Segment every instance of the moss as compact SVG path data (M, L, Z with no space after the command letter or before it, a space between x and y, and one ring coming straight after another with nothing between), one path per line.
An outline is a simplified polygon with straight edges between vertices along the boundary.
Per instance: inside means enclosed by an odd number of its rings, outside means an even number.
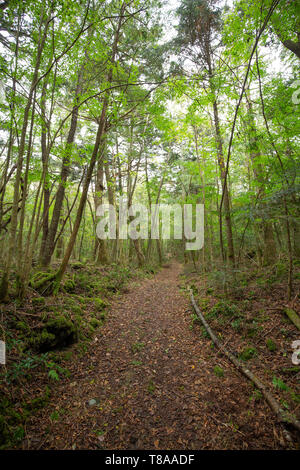
M27 333L30 329L27 323L23 321L17 321L15 325L16 329L21 331L25 333Z
M84 297L79 295L73 294L73 298L69 300L73 300L71 301L76 302L78 303L79 302L84 305L86 303L87 299Z
M82 263L78 261L76 262L71 263L71 265L70 265L72 269L77 270L84 269L85 267L86 266Z
M51 284L55 279L56 275L55 273L42 271L43 272L37 272L32 278L28 284L36 290L39 291L45 295L46 291L50 290L49 291L50 294L52 289L48 289Z
M72 307L72 313L76 314L76 316L80 316L79 317L83 315L84 313L82 309L79 305L75 305L73 306Z
M41 331L34 336L30 338L29 345L34 349L40 352L46 352L55 349L64 347L74 343L78 340L78 332L77 327L72 321L68 319L63 316L58 316L47 321Z
M43 408L48 404L51 393L50 387L46 387L46 390L44 394L31 400L30 402L24 404L23 406L23 410L33 413L32 412L39 410Z
M288 308L286 308L285 311L286 314L292 323L300 330L300 318L298 314L293 310Z
M0 402L0 450L7 449L14 447L20 443L24 436L24 427L29 417L39 410L45 407L48 403L50 398L51 392L50 388L46 386L45 392L41 395L33 399L28 402L24 401L20 403L14 404L8 397L4 397Z
M254 321L253 324L247 328L247 336L250 338L257 336L260 331L262 331L263 328L260 326L258 326Z
M68 292L72 292L74 291L76 286L75 279L73 278L67 278L63 284L63 287L64 291Z
M224 375L224 370L220 367L216 365L214 368L214 372L217 377L223 377Z
M106 315L107 316L106 312L100 312L102 313L98 314L98 319L102 320L103 321L107 320L106 319Z
M108 303L100 298L93 298L93 301L96 308L99 312L103 311L108 305Z
M99 320L95 318L92 318L90 322L90 325L94 328L96 328L102 325L102 322Z
M45 298L43 297L33 297L32 300L32 305L37 306L41 306L45 305Z
M65 293L63 297L62 296L62 300L64 304L64 306L66 306L73 307L78 305L78 301L77 299L70 296L66 296Z
M257 350L253 347L247 347L239 354L239 358L243 360L243 361L247 361L251 359L257 355Z
M35 350L42 352L50 350L55 347L56 343L56 339L54 334L50 333L46 330L42 330L39 334L37 334L29 339L29 345Z
M277 346L275 342L271 339L270 338L266 340L266 345L269 351L272 352L276 351L277 350Z

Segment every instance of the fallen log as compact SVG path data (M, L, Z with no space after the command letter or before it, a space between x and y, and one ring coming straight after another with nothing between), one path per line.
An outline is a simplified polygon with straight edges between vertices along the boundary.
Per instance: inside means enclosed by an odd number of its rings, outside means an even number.
M289 413L281 408L277 401L273 396L267 389L266 385L245 366L236 356L224 347L220 341L216 336L212 330L204 317L195 301L193 293L189 288L191 301L194 309L197 315L213 342L236 367L239 371L255 384L255 385L262 393L268 404L277 417L278 421L285 425L289 424L299 431L300 431L300 422L296 419ZM291 440L287 430L285 430L287 439Z
M300 330L300 318L298 314L293 310L289 308L284 309L285 313L294 325Z

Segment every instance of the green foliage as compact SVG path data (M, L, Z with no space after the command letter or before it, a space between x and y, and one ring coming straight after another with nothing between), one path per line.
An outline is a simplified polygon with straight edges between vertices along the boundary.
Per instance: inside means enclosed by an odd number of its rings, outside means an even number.
M3 396L1 397L0 406L0 450L1 450L17 446L23 439L25 433L24 428L28 419L39 410L47 406L51 395L51 389L47 386L41 395L31 400L15 404L11 402L10 398Z
M33 297L32 299L32 303L33 305L38 307L46 305L45 304L45 298L43 297Z
M201 334L203 338L208 338L210 337L209 334L204 326L202 326L201 329Z
M154 379L150 379L148 385L148 391L151 395L152 394L155 392L156 386L153 380Z
M47 354L37 355L33 355L29 354L17 361L18 362L13 362L9 368L6 373L1 374L7 383L10 384L24 377L24 378L28 376L32 370L40 366L45 364L47 360Z
M137 366L138 366L142 365L142 361L134 360L132 360L131 363L132 365Z
M252 320L250 324L250 325L247 326L247 337L252 338L257 336L259 332L263 330L263 328L262 326L258 324L256 320Z
M50 415L51 422L52 421L54 422L59 420L59 412L55 410L56 411L53 411Z
M243 361L247 361L253 358L257 355L257 350L253 347L247 347L239 354L239 358L243 360Z
M256 402L260 401L263 397L262 392L259 390L255 389L253 393L250 397L249 400L252 401L256 401Z
M96 328L102 325L102 322L99 320L95 318L92 318L90 321L90 325L94 328Z
M234 320L231 324L232 328L239 332L241 329L242 328L241 323L241 319L237 318L239 319Z
M216 365L214 368L214 374L218 377L223 377L224 375L224 371L220 366Z
M74 292L76 285L75 280L75 276L71 277L67 277L63 284L63 289L67 292L71 293Z
M92 299L96 308L98 312L102 312L103 310L109 306L109 303L106 301L100 298L94 298Z
M221 316L222 318L222 316L226 318L236 318L238 319L241 315L239 311L237 306L228 302L229 301L220 301L212 308L207 316L207 318L217 318Z
M272 382L275 388L278 388L280 390L287 391L289 389L287 385L279 378L275 376L274 375Z
M145 344L142 342L138 342L138 341L136 342L131 345L131 349L134 354L139 352L143 347L144 349Z
M131 271L130 267L122 266L116 264L112 264L111 268L107 274L105 278L105 288L109 291L115 292L119 290L120 290L121 286L122 288L126 282L131 276Z
M266 341L266 345L269 351L271 352L275 352L277 350L277 346L275 342L270 338L269 337Z
M200 321L197 315L198 314L193 313L191 316L191 322L190 329L193 329L194 328L194 324L197 323L201 322Z

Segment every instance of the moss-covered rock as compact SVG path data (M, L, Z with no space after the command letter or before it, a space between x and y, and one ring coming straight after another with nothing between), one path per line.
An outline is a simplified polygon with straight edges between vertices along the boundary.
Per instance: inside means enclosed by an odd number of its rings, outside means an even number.
M66 279L63 284L63 288L65 292L72 292L74 291L76 286L75 279L70 277Z
M85 264L82 263L78 261L77 261L70 263L71 268L75 270L85 269Z
M77 326L71 320L66 318L63 316L58 316L58 317L49 319L45 324L40 330L40 331L33 336L29 340L29 345L35 350L39 352L45 352L56 349L62 348L70 345L74 343L78 340L78 330Z
M48 295L53 291L49 287L56 277L56 273L52 272L42 271L34 274L29 283L30 286L43 295Z

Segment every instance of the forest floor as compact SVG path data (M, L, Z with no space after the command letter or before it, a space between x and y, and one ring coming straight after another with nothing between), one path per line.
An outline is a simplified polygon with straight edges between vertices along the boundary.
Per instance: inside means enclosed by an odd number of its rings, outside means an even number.
M229 449L280 449L295 446L284 441L281 426L277 424L273 414L263 399L256 399L254 386L213 348L210 340L201 335L201 328L191 321L193 313L189 298L183 284L182 265L175 261L151 278L132 283L126 292L115 297L111 304L107 322L95 335L86 352L68 365L71 377L65 377L54 386L48 406L34 414L26 423L26 433L22 445L23 449Z

